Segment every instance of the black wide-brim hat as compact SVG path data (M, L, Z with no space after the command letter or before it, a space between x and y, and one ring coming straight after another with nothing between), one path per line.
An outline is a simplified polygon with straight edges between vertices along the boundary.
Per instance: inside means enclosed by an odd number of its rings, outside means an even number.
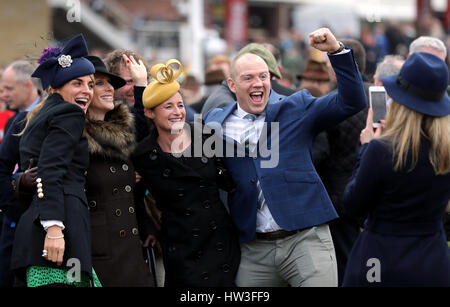
M90 55L85 57L87 59L93 64L95 69L95 73L101 73L106 75L111 78L110 79L110 84L115 88L113 89L118 89L126 84L125 80L119 76L109 72L106 66L102 60L99 57Z
M382 82L389 96L395 101L411 109L423 114L436 117L442 117L450 114L450 98L447 92L449 78L449 74L447 64L440 58L430 53L417 52L412 54L404 63L399 74L383 77Z

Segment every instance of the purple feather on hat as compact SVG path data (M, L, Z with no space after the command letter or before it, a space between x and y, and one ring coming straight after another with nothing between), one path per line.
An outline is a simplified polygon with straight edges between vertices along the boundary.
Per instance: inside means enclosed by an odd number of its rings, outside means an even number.
M63 49L59 46L53 46L51 47L45 48L42 53L38 60L38 64L40 64L48 60L53 57L60 55Z

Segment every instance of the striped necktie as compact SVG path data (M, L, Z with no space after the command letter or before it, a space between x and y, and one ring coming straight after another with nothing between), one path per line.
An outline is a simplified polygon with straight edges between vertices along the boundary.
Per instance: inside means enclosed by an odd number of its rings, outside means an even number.
M256 116L252 114L248 114L244 116L244 119L247 119L248 121L241 135L240 139L240 143L246 147L244 148L248 148L250 144L251 145L256 145L257 143L257 134L256 127L254 122L256 118ZM259 178L256 183L257 187L258 197L257 202L258 200L258 209L261 209L265 203L266 202L261 188Z
M256 127L254 122L256 118L256 116L252 114L248 114L244 116L244 119L248 120L248 123L245 124L244 130L241 134L240 139L240 143L246 147L244 148L248 148L250 144L256 144L257 140Z

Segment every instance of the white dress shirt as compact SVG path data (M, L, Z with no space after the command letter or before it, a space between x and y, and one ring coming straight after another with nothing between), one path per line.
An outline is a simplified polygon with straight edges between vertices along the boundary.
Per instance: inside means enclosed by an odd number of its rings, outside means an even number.
M248 113L241 109L238 103L237 105L237 109L224 121L223 126L223 131L225 136L233 139L240 143L240 137L248 123L248 120L243 117L250 113ZM282 229L275 221L265 201L264 204L261 208L257 209L257 213L256 232L270 232ZM265 113L261 113L263 114L258 115L254 122L256 129L257 138L259 139L265 122Z

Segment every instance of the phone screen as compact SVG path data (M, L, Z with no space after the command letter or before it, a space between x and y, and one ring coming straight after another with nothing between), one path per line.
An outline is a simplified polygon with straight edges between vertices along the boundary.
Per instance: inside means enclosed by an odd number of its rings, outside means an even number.
M385 91L374 91L370 93L371 97L371 107L373 111L373 123L379 123L380 120L385 119L386 113L386 99L387 99Z

